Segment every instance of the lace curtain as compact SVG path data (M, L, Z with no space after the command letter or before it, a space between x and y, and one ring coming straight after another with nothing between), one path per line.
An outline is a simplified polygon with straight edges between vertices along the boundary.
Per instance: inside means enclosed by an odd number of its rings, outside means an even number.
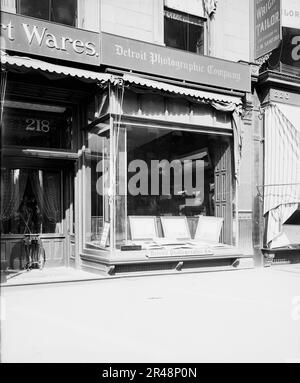
M1 173L1 203L0 220L4 222L9 220L13 218L17 214L20 204L23 199L28 177L28 172L18 169L4 169Z
M32 188L40 210L45 217L52 223L54 224L60 221L60 197L59 178L59 174L49 173L44 172L40 171L35 171L30 174L30 180L32 184Z
M23 233L23 230L30 232L43 230L43 232L54 232L59 229L58 225L61 219L61 206L60 173L40 170L18 169L3 169L1 173L1 206L0 215L1 231L14 234Z

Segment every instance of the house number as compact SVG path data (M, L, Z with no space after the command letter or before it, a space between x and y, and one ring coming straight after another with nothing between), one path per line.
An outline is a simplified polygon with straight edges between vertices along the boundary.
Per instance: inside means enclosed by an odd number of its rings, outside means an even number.
M31 131L42 132L46 133L50 131L50 122L49 120L31 119L26 119L26 131Z
M279 91L275 91L274 93L274 97L277 98L282 99L289 100L290 96L288 92Z

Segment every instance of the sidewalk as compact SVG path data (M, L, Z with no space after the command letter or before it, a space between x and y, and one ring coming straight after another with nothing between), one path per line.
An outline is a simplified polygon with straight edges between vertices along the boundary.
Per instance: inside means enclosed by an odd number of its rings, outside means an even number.
M5 309L2 325L2 362L276 362L300 362L300 319L297 315L300 302L300 266L289 265L263 269L226 272L159 276L92 281L63 284L17 287L2 289L2 305Z

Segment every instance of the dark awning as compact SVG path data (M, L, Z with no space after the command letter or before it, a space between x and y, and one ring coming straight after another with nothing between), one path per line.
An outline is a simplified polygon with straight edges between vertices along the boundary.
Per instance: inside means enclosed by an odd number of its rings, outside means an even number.
M10 68L14 68L25 71L32 69L40 71L48 74L68 76L75 78L86 81L96 82L106 82L110 80L112 76L110 74L102 73L66 66L59 65L27 57L11 56L7 54L2 52L1 55L1 64L9 67Z

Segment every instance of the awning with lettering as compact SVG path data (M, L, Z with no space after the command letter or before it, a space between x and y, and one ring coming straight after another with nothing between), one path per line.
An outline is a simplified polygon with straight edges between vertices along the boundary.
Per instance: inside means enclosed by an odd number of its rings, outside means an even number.
M110 74L91 71L73 67L54 64L44 61L28 57L12 56L2 51L1 54L1 64L7 66L11 69L25 71L34 69L42 72L47 76L48 74L51 78L55 78L55 75L62 76L77 78L87 82L98 82L103 83L110 82L115 83L121 77ZM173 85L165 82L157 81L137 76L126 74L124 74L122 78L125 83L131 84L184 96L192 97L204 102L219 102L232 105L241 105L242 101L241 98L207 91L203 91L191 88Z
M7 66L10 68L14 68L18 70L24 71L33 69L38 70L44 73L44 74L64 76L68 77L69 76L83 80L89 82L89 81L94 82L106 82L111 79L111 75L104 73L100 73L92 71L66 66L54 64L40 60L27 57L15 56L11 56L1 51L1 65Z
M195 89L185 87L177 86L164 82L157 81L137 76L124 74L123 79L126 83L138 85L143 87L150 88L162 91L191 97L196 98L202 101L207 102L219 102L228 104L239 105L243 104L241 98L212 92L203 91Z

